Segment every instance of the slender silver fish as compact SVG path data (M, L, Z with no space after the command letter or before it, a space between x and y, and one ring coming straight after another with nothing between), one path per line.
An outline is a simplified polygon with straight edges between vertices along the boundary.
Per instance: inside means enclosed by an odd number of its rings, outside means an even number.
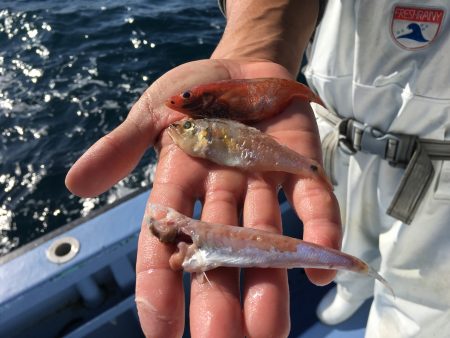
M367 275L376 279L382 283L393 293L392 289L387 282L376 271L363 261L351 255L329 248L324 247L298 239L254 229L209 223L192 219L170 208L155 204L148 204L146 211L146 217L150 230L161 242L177 244L178 249L171 257L169 261L170 267L175 270L183 269L188 272L204 272L219 267L235 267L246 268L250 267L263 268L314 268L340 270L345 270Z
M265 171L280 171L295 174L305 178L312 178L324 183L328 189L332 190L332 186L321 165L315 161L306 157L279 143L272 137L256 129L232 120L222 119L186 119L171 124L168 128L168 132L174 142L185 152L192 156L204 158L221 165L238 167L244 170Z

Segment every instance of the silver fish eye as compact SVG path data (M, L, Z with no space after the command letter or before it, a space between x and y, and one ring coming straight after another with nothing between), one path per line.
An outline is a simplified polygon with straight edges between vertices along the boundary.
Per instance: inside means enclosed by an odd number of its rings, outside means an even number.
M190 129L192 127L192 123L190 121L186 121L183 125L183 128L186 129Z

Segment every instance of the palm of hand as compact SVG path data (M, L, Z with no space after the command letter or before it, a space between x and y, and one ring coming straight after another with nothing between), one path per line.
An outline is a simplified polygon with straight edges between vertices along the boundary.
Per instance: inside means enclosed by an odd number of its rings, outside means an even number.
M241 62L206 60L187 64L174 69L155 82L134 106L125 122L110 134L99 141L75 164L67 178L67 185L74 193L84 196L95 195L107 189L131 170L149 145L155 145L160 134L158 145L160 154L150 201L168 206L188 215L192 214L193 207L196 200L202 201L202 219L209 222L233 225L238 225L238 215L242 212L244 226L252 227L275 232L281 232L281 221L277 198L277 190L280 184L305 225L304 239L335 248L339 246L340 235L338 207L334 197L314 182L281 173L247 173L231 168L224 168L204 160L191 158L174 145L166 134L161 132L171 123L184 116L163 106L165 99L197 84L233 78L276 77L289 77L289 73L279 65L267 62ZM257 337L262 333L273 332L275 336L286 335L289 327L289 309L287 275L284 270L270 269L246 269L242 312L239 293L239 275L236 269L223 268L208 272L209 283L199 283L194 277L191 287L190 328L193 336L218 336L222 334L227 337L248 335ZM184 299L181 273L170 270L168 261L173 249L158 242L144 223L140 235L136 270L137 274L136 297L141 324L146 334L153 337L180 336L184 326ZM281 114L256 126L274 136L278 141L299 152L320 161L320 144L314 118L308 103L295 101ZM309 270L308 274L313 281L319 284L328 283L334 274L328 271ZM114 168L109 167L112 157L115 164Z

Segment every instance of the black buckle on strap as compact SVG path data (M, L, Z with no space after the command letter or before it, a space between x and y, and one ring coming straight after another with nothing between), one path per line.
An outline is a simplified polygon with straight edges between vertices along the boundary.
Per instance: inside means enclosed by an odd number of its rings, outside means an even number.
M347 133L350 128L348 126L351 120L352 119L342 119L337 126L338 132L338 144L339 146L346 154L351 155L355 154L357 151L354 146L353 142L353 138L347 136Z
M339 138L339 147L346 153L351 155L359 151L376 155L388 161L391 166L398 167L406 167L412 156L416 147L418 140L416 136L404 134L392 133L385 133L373 127L361 123L353 119L344 119L338 124Z

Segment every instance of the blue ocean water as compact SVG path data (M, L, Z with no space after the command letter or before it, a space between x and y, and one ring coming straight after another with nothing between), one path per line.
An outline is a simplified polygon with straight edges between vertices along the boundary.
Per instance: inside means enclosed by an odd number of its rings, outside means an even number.
M151 176L155 161L154 154L149 151L132 174L98 198L79 198L72 195L65 188L64 179L68 170L75 161L89 146L124 120L132 104L151 83L165 72L182 63L195 59L208 58L219 39L224 25L224 20L214 0L200 0L188 2L181 0L135 0L131 1L109 0L98 1L72 0L1 0L0 8L0 256L72 220L88 214L93 210L139 188L151 185Z

